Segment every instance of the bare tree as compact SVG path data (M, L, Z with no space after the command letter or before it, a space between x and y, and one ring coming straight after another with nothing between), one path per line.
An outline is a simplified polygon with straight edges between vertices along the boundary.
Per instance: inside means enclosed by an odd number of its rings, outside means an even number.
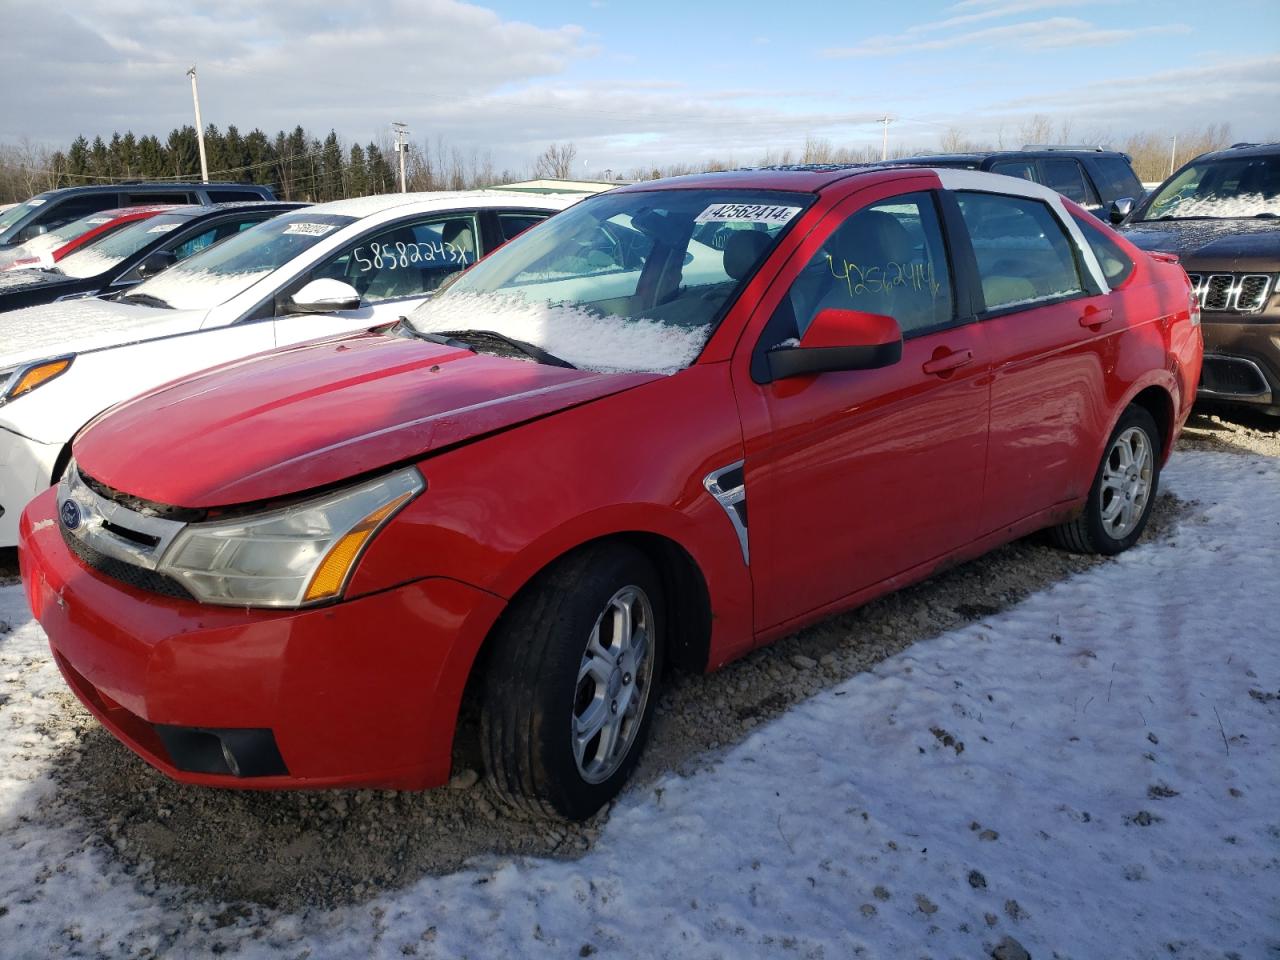
M560 144L552 144L535 160L534 173L535 177L543 178L568 179L571 175L573 162L576 158L577 152L575 145L571 142Z

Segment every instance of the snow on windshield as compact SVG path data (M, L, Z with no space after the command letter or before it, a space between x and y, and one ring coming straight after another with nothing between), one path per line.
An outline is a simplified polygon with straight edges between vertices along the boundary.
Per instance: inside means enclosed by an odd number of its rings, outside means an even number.
M488 330L536 345L581 369L610 373L635 372L675 373L695 361L709 335L709 325L677 326L643 318L625 318L599 313L574 304L532 302L513 294L459 293L425 303L412 317L413 328L425 333L471 330Z
M1268 214L1280 217L1280 196L1265 197L1260 192L1229 197L1215 196L1189 197L1164 201L1158 215L1175 218L1206 217L1231 218L1245 218Z
M208 309L226 302L246 290L259 280L271 273L272 268L223 274L206 271L166 271L136 287L134 293L147 295L159 298L175 309Z
M92 247L84 247L58 262L57 269L66 276L79 279L95 276L108 270L117 264L124 258L114 255L107 255Z

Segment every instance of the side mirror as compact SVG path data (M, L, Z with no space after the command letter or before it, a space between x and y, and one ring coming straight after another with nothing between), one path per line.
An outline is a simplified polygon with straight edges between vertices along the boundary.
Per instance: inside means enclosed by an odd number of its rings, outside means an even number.
M826 372L873 369L889 366L900 361L902 354L902 332L896 320L890 316L832 308L820 310L798 344L780 345L768 351L767 356L771 377L775 380Z
M1110 205L1108 213L1110 222L1114 224L1119 224L1130 214L1134 206L1134 199L1127 197L1114 200Z
M144 281L163 271L176 262L176 255L170 251L156 251L146 256L136 269L137 276Z
M282 305L282 314L321 314L359 309L360 303L360 295L352 285L329 277L313 280L305 285Z

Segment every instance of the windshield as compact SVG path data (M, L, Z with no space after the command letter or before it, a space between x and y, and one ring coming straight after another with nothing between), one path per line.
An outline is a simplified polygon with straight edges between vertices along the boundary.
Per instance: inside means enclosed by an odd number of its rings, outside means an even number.
M163 214L129 224L68 255L58 263L57 269L69 277L84 278L98 275L117 265L144 247L155 242L162 236L180 227L191 219L192 214Z
M1194 163L1180 171L1153 195L1136 220L1225 218L1242 218L1262 216L1280 216L1280 155L1216 159Z
M11 239L6 235L17 224L35 211L47 201L44 197L37 196L0 213L0 241Z
M692 363L743 285L789 225L813 200L812 195L778 191L709 190L663 190L606 194L582 202L521 235L459 277L450 287L418 308L408 320L415 331L435 334L484 329L528 343L577 367L609 372L638 371L672 373Z
M297 257L329 235L356 220L351 217L300 210L273 218L235 235L169 268L154 278L139 285L123 299L145 299L153 304L157 301L176 309L210 309L234 297L268 274Z

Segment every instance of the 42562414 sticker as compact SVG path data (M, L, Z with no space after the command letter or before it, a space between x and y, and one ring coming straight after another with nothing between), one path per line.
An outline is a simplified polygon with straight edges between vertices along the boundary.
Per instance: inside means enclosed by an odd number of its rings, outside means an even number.
M790 221L802 208L795 206L764 204L720 203L710 205L695 217L695 223L724 222L746 222L780 226Z

